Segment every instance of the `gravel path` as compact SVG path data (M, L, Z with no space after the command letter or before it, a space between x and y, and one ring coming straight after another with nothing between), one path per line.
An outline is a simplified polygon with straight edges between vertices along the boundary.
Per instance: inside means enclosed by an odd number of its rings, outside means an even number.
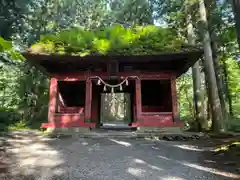
M33 134L31 135L22 135L22 134L12 139L8 138L9 146L7 150L9 152L11 164L9 169L9 173L0 179L25 180L86 180L135 180L139 179L160 180L193 180L197 179L206 180L221 180L240 179L238 174L228 173L216 168L212 168L210 160L203 161L203 149L182 144L182 142L153 141L141 139L115 138L100 138L90 139L76 138L54 139L48 139L40 135Z

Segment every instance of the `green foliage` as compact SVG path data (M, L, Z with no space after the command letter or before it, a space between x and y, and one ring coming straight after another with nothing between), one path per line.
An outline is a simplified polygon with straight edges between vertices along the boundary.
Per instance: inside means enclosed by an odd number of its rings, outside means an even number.
M12 1L6 0L1 0L0 3L0 27L0 36L1 36L5 39L9 40L11 38L12 34L20 31L23 29L24 19L27 17L22 14L26 13L27 10L29 6L32 2L31 0L16 0Z
M27 126L26 122L25 122L19 121L21 122L17 122L8 126L8 130L24 130L29 129L28 124Z
M228 125L229 129L228 127L229 131L236 132L240 132L240 118L238 118L230 120L229 124Z
M111 0L109 4L110 8L110 12L109 15L111 19L114 23L118 23L123 25L126 26L130 26L134 24L138 24L143 25L153 24L153 14L154 8L153 10L154 2L156 0L148 0L150 1L142 0L130 0L132 1L126 0Z
M55 34L51 34L42 36L40 42L31 46L30 51L33 53L58 54L67 54L79 56L92 55L99 55L97 54L106 55L140 55L151 54L149 55L158 54L164 52L186 51L196 49L188 45L184 42L184 38L178 36L170 29L166 28L162 28L150 25L144 27L138 26L134 26L130 28L125 28L120 25L116 25L107 28L94 31L89 31L77 28L72 29L63 31Z
M0 76L0 131L6 130L10 127L22 128L26 126L32 127L37 122L42 122L43 119L46 119L46 105L48 101L47 94L47 78L41 74L35 69L31 67L22 61L14 62L23 59L20 53L16 52L13 48L11 42L7 41L0 37L0 69L1 67ZM18 123L21 122L21 124Z
M180 77L177 81L177 89L179 100L178 100L180 112L181 119L183 119L186 121L194 121L194 115L193 98L193 90L192 85L193 87L192 77L190 72L188 72Z
M4 38L0 37L0 52L7 51L11 50L12 48L12 43L3 39Z
M21 114L16 111L16 109L12 108L8 108L0 107L0 132L3 131L7 131L9 126L14 125L12 124L18 123L21 118Z
M228 69L228 83L231 97L232 97L233 110L234 110L233 114L238 118L240 118L240 100L239 102L240 96L240 83L239 85L240 79L240 69L239 64L236 60L232 58L228 58L227 60L226 58L226 62Z
M4 40L0 35L0 56L3 55L1 56L5 55L9 58L11 59L22 60L24 59L22 55L13 49L12 42Z
M48 77L45 76L41 73L35 68L33 68L26 63L24 63L24 64L21 68L21 73L18 78L17 80L18 84L16 88L17 96L21 98L17 105L18 111L22 112L22 121L23 121L30 127L36 128L37 126L39 129L41 122L47 121L48 99L48 90L49 84Z
M6 130L10 127L19 127L19 124L15 124L19 122L24 123L26 127L33 128L39 128L41 123L47 120L48 100L48 78L40 73L35 69L23 62L16 67L15 65L10 65L2 63L2 71L0 71L0 130Z

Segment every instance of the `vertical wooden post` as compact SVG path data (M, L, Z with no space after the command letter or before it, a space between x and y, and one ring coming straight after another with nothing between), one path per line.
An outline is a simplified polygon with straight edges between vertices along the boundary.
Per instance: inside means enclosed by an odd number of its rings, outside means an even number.
M50 82L49 97L49 101L48 116L48 122L55 123L54 115L55 115L57 104L57 94L58 90L57 85L57 79L55 78L51 78Z
M85 122L90 122L91 116L91 109L92 93L92 83L91 79L87 79L86 82L86 91L85 104L85 108L84 113L85 111L84 115L85 113Z
M176 122L180 121L180 118L178 106L177 95L176 82L176 78L175 76L171 78L171 90L172 94L171 92L172 98L172 109L173 117L173 121Z
M141 117L142 107L141 92L141 81L138 77L135 81L136 91L136 121L139 121Z

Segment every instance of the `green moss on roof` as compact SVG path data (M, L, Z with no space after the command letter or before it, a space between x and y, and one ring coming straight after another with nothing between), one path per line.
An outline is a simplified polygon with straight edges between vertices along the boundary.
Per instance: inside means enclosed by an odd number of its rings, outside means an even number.
M93 31L89 31L77 28L67 30L54 34L50 34L42 36L39 42L33 45L29 48L30 53L37 54L58 54L63 55L65 54L78 56L95 55L156 55L162 53L169 52L192 51L197 49L185 43L184 38L176 35L171 29L158 27L151 25L143 27L139 26L134 26L130 28L125 28L120 25L116 25L101 30Z

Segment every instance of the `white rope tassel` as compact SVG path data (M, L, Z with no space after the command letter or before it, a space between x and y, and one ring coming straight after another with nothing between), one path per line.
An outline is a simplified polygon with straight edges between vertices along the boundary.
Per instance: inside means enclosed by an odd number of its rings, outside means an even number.
M99 79L97 83L97 85L101 85L101 80Z
M123 88L121 84L120 87L120 91L123 91Z
M125 83L127 87L129 85L128 78L136 78L140 79L136 76L132 76L126 77L123 81L118 84L114 85L109 84L104 81L98 76L94 76L92 77L88 77L92 79L94 78L98 78L98 80L97 85L101 85L101 82L104 86L104 90L102 91L107 91L107 87L110 87L111 88L111 92L114 93L114 88L120 87L120 91L124 90L123 89L123 84Z
M107 88L105 84L104 87L103 91L106 92L107 90Z

